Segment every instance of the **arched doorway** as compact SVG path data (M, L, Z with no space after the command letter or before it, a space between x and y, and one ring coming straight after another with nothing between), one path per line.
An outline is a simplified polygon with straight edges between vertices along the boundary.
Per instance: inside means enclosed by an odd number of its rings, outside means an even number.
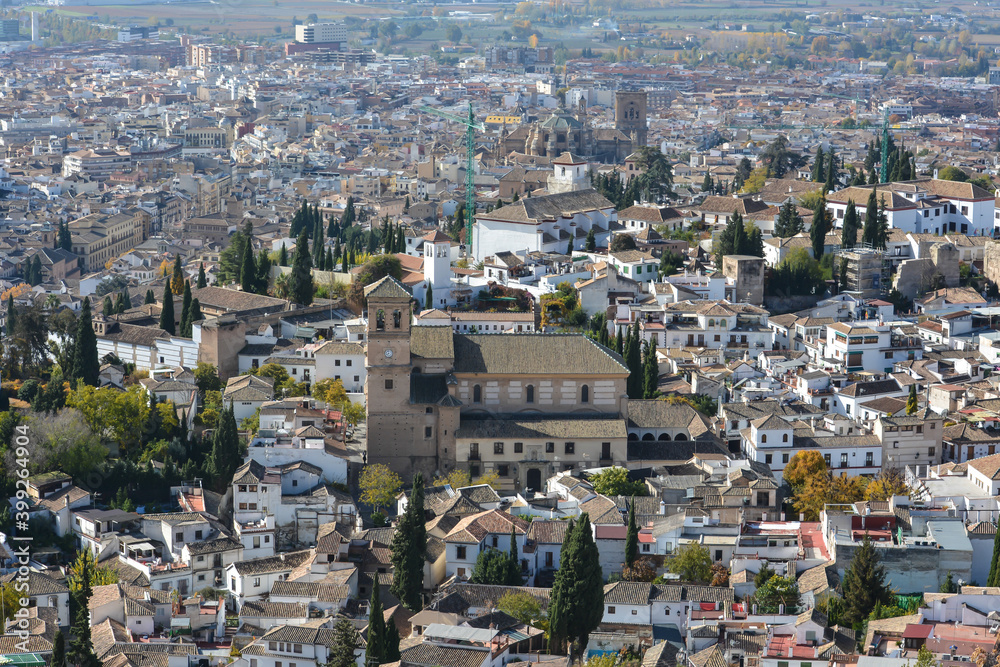
M526 475L526 486L529 490L538 492L541 491L541 471L537 468L528 468Z

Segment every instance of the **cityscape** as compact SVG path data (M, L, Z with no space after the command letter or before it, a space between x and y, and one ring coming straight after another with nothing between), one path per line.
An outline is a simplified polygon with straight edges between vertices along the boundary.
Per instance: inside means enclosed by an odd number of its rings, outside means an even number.
M514 2L247 0L0 0L0 494L0 664L15 667L959 667L998 667L1000 652L1000 8L994 1L704 0L529 0Z

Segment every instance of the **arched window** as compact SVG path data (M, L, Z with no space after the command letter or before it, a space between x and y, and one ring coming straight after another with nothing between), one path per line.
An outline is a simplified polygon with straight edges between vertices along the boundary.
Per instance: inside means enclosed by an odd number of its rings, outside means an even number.
M526 388L526 403L531 404L535 403L535 390L533 385L528 385Z
M393 316L394 328L399 329L401 325L401 311L397 309L393 312Z
M641 439L643 441L653 441L655 440L655 436L651 433L644 433Z
M477 404L482 402L482 391L481 386L477 384L473 388L473 403L477 403Z
M714 327L715 325L715 320L713 319L709 319L708 322L708 326L710 327Z
M581 403L585 404L589 403L589 385L583 385L581 389Z
M767 441L767 439L766 434L762 434L760 439L761 443L766 443Z
M687 441L688 439L687 435L683 433L677 433L674 439L676 441Z
M669 433L662 433L658 436L657 440L660 441L670 441L671 439Z
M376 318L376 330L385 330L385 312L381 309L377 311Z
M782 435L782 441L783 443L787 443L788 441L788 435L787 433Z

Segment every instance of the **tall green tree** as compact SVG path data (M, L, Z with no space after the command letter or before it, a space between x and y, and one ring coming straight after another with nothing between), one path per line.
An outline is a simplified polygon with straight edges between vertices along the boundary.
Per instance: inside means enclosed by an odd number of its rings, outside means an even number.
M100 667L101 663L94 651L92 639L89 612L89 603L92 596L92 581L94 577L94 566L92 558L78 558L79 570L75 574L76 585L71 587L71 602L73 602L73 618L71 630L73 637L67 657L70 663L78 667Z
M601 622L604 609L603 573L588 514L583 512L578 522L568 528L550 597L549 620L551 646L560 651L569 641L571 656L579 656L585 648L590 634Z
M252 247L248 242L242 255L240 275L240 283L242 291L254 294L257 280L257 268Z
M917 412L918 408L918 399L916 389L916 384L911 384L910 387L905 409L908 416Z
M102 313L105 317L109 317L114 314L115 311L113 302L112 301L110 295L104 297L102 304Z
M189 323L190 313L193 299L189 280L184 282L184 286L180 321L181 325L180 336L190 337L191 332L185 330Z
M368 631L365 661L365 665L379 665L385 662L387 631L383 607L380 597L380 591L377 573L372 576L373 584L369 607Z
M876 548L866 534L861 544L845 572L842 582L844 605L842 620L846 625L853 626L866 620L878 603L887 607L895 602L895 596L885 581L886 573Z
M262 295L266 295L270 284L271 266L271 260L265 249L260 252L256 265L257 265L257 270L254 285L254 292Z
M228 409L224 409L220 415L218 425L212 437L212 447L209 457L209 467L214 479L217 488L223 488L232 483L233 474L242 461L238 431L232 405Z
M70 231L68 227L68 223L64 222L60 224L56 245L56 248L62 249L68 252L72 252L72 240Z
M159 325L161 329L173 335L176 331L174 307L174 300L171 283L167 282L165 285L163 295L163 303L160 315Z
M801 217L798 213L796 206L790 199L782 205L779 211L779 215L774 228L774 236L782 238L789 238L801 232L804 225Z
M72 375L73 379L83 382L88 385L97 387L99 380L100 365L98 356L96 335L94 331L89 297L85 297L82 305L81 312L78 322L74 354L74 365Z
M201 289L207 286L207 278L203 261L199 266L199 272L197 280L197 288Z
M65 654L65 639L61 630L57 629L53 639L53 646L50 664L51 667L65 667L66 663Z
M312 302L314 289L311 272L312 266L312 260L309 249L307 236L304 229L298 237L290 277L290 291L292 300L301 305L308 305Z
M1000 586L1000 530L997 530L995 538L991 563L986 585L990 587Z
M824 188L826 192L830 192L834 190L836 186L837 170L834 151L831 145L828 155L828 164L826 172L825 183Z
M844 217L841 238L841 244L842 248L847 249L853 248L857 242L857 237L860 226L860 222L856 206L853 200L849 198Z
M817 145L816 154L812 167L811 180L817 183L821 183L825 181L825 156L822 145Z
M813 211L813 219L810 231L813 253L813 257L818 261L823 255L825 250L826 236L829 231L830 225L830 215L827 209L825 195L819 198Z
M288 266L288 254L287 248L285 243L282 244L279 254L278 262L279 266ZM339 238L338 241L339 244Z
M887 224L884 211L880 205L876 193L876 188L873 188L869 196L866 209L866 215L863 228L862 237L863 242L872 246L872 247L884 249L888 234Z
M646 346L643 364L643 397L647 399L655 398L659 391L659 368L656 350L655 335Z
M180 254L176 254L173 266L172 275L170 281L170 286L174 294L180 294L183 290L183 285L185 281L184 275L182 267Z
M418 472L414 475L412 492L405 512L399 521L390 546L393 571L392 593L411 611L419 611L422 607L424 565L426 558L426 520L424 502L424 485L422 473Z
M356 667L356 659L355 652L359 644L358 633L350 620L341 619L334 627L332 644L329 651L329 656L325 667Z
M594 252L596 249L596 238L593 226L591 228L586 236L585 245L585 250L589 252Z
M625 566L632 566L635 562L638 556L638 529L635 516L635 499L633 496L629 504L629 509L625 547Z
M152 289L148 289L144 299L144 305L155 304L156 300L155 295Z
M433 308L433 289L431 283L428 282L425 292L424 305L425 309Z

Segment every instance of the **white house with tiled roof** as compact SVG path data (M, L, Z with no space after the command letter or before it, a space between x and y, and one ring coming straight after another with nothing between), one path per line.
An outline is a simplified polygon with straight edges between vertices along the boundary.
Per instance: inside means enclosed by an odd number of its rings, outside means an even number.
M968 478L971 483L980 488L989 496L995 496L1000 495L1000 454L995 454L968 461Z
M863 221L870 193L875 190L877 199L885 201L885 209L889 227L911 232L937 234L955 233L980 236L992 234L997 224L995 220L995 200L992 194L972 183L949 181L930 178L922 178L909 181L867 186L853 186L827 195L827 206L834 218L836 226L841 226L849 199L854 202Z
M232 407L237 424L244 419L251 417L266 402L274 399L273 378L249 375L229 378L223 393L223 403L226 408Z
M657 281L659 274L659 261L649 253L636 250L621 251L609 253L608 261L622 276L643 284L648 284Z
M492 548L507 553L510 549L510 539L513 530L518 554L522 555L529 523L502 510L488 510L483 512L467 516L461 519L443 539L446 546L445 562L446 576L466 580L471 576L480 552ZM522 557L522 566L528 567L528 560Z

